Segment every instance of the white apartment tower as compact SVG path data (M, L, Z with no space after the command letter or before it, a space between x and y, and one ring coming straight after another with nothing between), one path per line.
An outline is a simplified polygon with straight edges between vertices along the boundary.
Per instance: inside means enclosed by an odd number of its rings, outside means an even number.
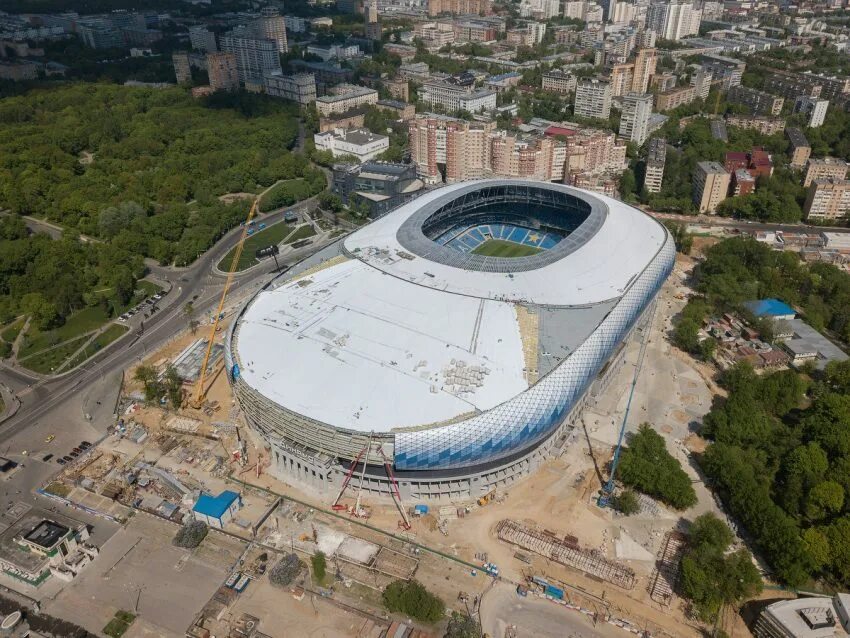
M646 141L649 133L649 121L652 113L653 95L630 92L623 97L623 105L619 131L620 136L640 146Z
M574 115L587 118L609 119L610 114L612 95L612 89L609 82L598 78L584 78L577 83L574 107Z

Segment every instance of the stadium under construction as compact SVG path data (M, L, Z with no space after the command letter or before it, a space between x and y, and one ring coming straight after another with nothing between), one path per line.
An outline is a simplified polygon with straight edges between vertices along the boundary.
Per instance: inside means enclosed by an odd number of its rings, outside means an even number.
M241 309L226 338L225 359L235 393L250 424L262 435L272 452L271 472L329 494L338 493L346 477L355 474L367 491L389 494L397 487L401 499L476 499L530 472L565 439L588 400L602 392L623 362L626 342L648 312L674 264L674 242L664 226L637 209L610 198L563 185L519 180L483 180L452 185L426 193L311 256L269 282Z

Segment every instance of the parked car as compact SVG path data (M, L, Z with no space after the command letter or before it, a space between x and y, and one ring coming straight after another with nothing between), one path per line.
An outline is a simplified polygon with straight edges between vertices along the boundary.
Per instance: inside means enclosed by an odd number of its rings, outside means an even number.
M69 456L72 458L76 458L80 455L79 454L78 452L71 451L73 452L70 452L68 456Z
M84 440L80 442L80 447L84 448L84 449L92 446L93 445L89 442L85 440Z
M61 465L64 465L68 462L63 459L65 458L58 458L57 461L57 463Z
M51 453L49 453L42 458L42 461L46 462L50 461L53 457L54 455Z
M73 460L73 457L66 455L61 458L66 462L69 462Z

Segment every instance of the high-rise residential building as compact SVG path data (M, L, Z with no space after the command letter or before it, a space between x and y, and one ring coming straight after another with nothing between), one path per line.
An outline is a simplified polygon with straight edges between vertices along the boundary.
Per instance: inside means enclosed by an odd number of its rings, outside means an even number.
M620 136L640 146L646 141L649 133L649 121L652 113L653 95L630 92L624 96L619 131Z
M662 186L666 155L666 140L663 138L652 138L649 144L643 185L647 192L654 193L660 192Z
M848 163L841 159L830 157L824 158L810 158L807 164L807 168L803 183L803 186L808 187L815 180L822 179L845 180L848 170Z
M216 42L215 34L202 25L197 25L189 28L189 38L192 49L206 53L215 52L219 49Z
M632 91L633 77L635 67L634 63L623 63L614 65L611 69L609 77L612 97L622 96Z
M542 80L542 89L563 94L573 93L577 85L577 77L571 73L558 69L554 69L544 73Z
M811 182L804 207L805 220L813 219L833 221L847 218L850 214L850 181L835 179L818 179Z
M491 0L428 0L428 16L436 16L444 13L459 14L469 14L488 15L492 13Z
M794 108L794 113L803 113L809 116L808 126L811 128L819 127L823 125L829 104L828 100L811 97L803 95L796 98Z
M237 69L240 81L247 84L262 85L265 76L277 71L281 71L279 46L276 41L269 39L259 39L249 35L240 35L232 32L221 37L221 47L224 52L232 53L236 58Z
M239 79L237 66L237 62L235 54L227 52L215 52L207 54L207 67L210 85L213 90L224 90L229 91L238 90L239 86Z
M282 72L276 72L265 75L265 90L268 95L290 100L302 105L306 105L315 101L317 96L315 76L310 73L283 74Z
M691 77L691 86L693 86L695 90L696 98L704 100L708 98L712 84L712 74L711 70L704 66L700 66Z
M612 95L610 82L596 78L585 78L578 81L576 89L574 107L574 114L579 117L606 119L610 118L610 112Z
M718 205L726 198L729 190L730 176L721 164L714 162L698 162L693 174L693 201L697 205L699 213L715 213Z
M435 114L419 114L409 123L409 144L412 162L416 165L418 176L429 184L445 182L451 183L485 176L489 172L490 160L489 132L494 129L495 124L473 122Z
M375 89L349 84L341 84L330 89L331 94L316 98L316 106L319 114L325 116L335 113L344 113L358 107L377 104L378 98L378 93Z
M172 56L173 65L177 83L180 84L191 84L192 79L191 69L188 52L174 52Z
M787 128L785 132L789 141L790 153L790 166L799 169L803 168L811 155L811 146L807 139L800 129L796 128Z
M677 41L686 36L698 34L701 19L702 11L696 8L692 2L677 0L657 2L650 5L647 11L646 28L655 31L660 38Z
M251 29L257 38L271 40L274 42L279 53L286 53L288 49L285 20L274 7L266 7L261 10L261 16L252 22Z
M727 95L727 101L734 104L740 104L748 107L753 114L758 115L780 115L784 102L784 98L776 96L766 92L742 86L734 86L729 91Z
M366 21L365 26L365 34L368 39L376 41L381 40L382 30L378 18L378 0L373 0L364 6L364 12Z
M638 51L635 59L631 91L639 93L646 93L648 90L650 79L656 72L657 64L657 51L653 48L643 48Z

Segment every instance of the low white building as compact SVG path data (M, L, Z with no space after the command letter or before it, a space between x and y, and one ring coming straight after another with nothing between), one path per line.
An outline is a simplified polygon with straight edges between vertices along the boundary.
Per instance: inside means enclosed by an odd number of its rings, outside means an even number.
M361 162L373 159L389 148L389 138L383 135L373 134L369 130L360 128L352 129L335 128L331 131L314 134L314 142L317 150L323 151L328 150L336 157L347 155L354 156Z

